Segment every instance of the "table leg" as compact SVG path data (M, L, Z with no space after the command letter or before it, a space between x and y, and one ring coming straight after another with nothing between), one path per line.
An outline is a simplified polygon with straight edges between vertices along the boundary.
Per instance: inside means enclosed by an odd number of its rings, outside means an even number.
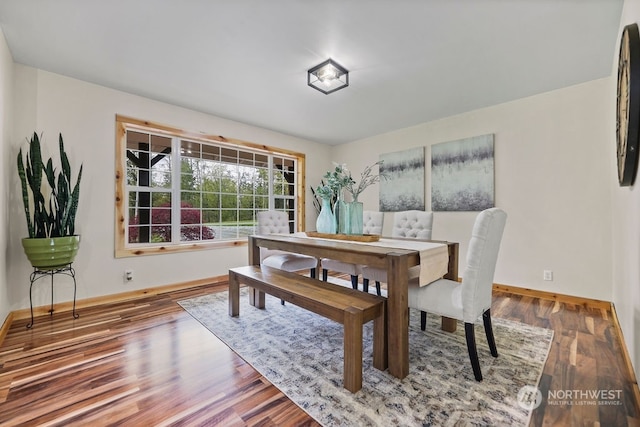
M260 247L256 245L256 239L252 236L248 236L248 259L249 265L260 265ZM256 306L256 303L258 308L264 308L264 294L260 295L260 294L257 290L253 288L249 288L249 302L251 306Z
M409 343L408 324L409 320L408 297L408 260L406 255L391 253L387 255L388 300L387 301L387 315L388 323L387 327L388 347L388 358L389 372L394 376L401 379L405 378L408 374L409 370Z
M459 281L458 269L459 243L448 243L449 262L448 267L448 271L444 278L455 281ZM442 317L441 320L441 329L447 332L455 332L457 328L457 320L452 318Z
M236 273L230 270L228 279L229 287L229 316L234 317L239 316L239 282Z

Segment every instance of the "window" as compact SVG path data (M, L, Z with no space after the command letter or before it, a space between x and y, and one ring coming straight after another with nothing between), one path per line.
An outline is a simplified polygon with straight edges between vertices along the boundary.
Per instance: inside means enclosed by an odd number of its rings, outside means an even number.
M234 245L246 241L246 236L255 233L257 211L271 209L282 210L289 213L291 231L299 230L304 220L303 215L304 185L301 171L304 166L304 155L236 140L232 141L222 137L198 135L117 115L116 217L117 221L116 256L127 256Z

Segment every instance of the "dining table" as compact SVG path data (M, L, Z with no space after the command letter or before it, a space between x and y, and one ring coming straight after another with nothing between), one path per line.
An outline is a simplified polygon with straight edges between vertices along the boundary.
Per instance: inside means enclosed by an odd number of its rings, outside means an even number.
M444 270L438 270L437 274L445 273L441 276L451 280L458 280L458 259L459 245L455 242L380 237L376 242L366 242L327 238L310 237L303 232L288 234L250 235L248 239L249 264L260 265L260 248L283 251L312 256L318 259L328 258L350 263L387 269L387 326L388 348L388 369L390 374L401 379L409 374L409 315L408 298L409 268L425 263L430 248L437 248L442 251L442 245L446 246L446 265ZM442 318L442 329L452 332L456 330L456 320L447 318Z

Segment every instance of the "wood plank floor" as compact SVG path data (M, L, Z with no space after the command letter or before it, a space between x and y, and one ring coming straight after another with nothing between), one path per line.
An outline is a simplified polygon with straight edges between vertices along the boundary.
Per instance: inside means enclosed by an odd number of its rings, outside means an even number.
M226 289L226 282L122 302L81 309L79 319L73 320L69 312L36 318L34 329L26 330L27 320L14 321L0 349L0 426L31 425L115 425L150 426L179 425L270 426L283 425L312 426L319 425L176 304L177 300ZM633 380L627 373L610 312L502 292L495 292L491 315L554 329L554 343L541 380L541 390L545 398L550 390L622 390L621 404L580 406L542 404L533 414L531 425L615 426L640 425Z

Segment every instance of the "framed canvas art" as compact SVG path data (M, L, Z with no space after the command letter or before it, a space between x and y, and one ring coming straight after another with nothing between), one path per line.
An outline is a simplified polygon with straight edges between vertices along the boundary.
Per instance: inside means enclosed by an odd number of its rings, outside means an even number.
M425 151L424 146L394 153L381 154L379 159L383 161L379 171L387 177L380 180L379 211L384 212L394 212L408 210L425 210Z
M480 211L494 206L494 134L478 136L431 145L431 183L432 211Z

